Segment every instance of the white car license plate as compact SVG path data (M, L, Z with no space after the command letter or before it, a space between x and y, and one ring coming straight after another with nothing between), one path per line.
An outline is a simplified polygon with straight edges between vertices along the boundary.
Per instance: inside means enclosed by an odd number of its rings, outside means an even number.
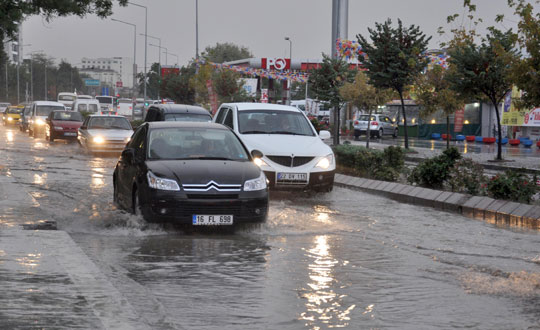
M64 135L67 136L77 136L77 133L71 132L65 132Z
M307 182L307 173L286 173L278 172L277 175L277 181L280 182L286 181L297 182Z
M192 218L192 224L195 225L232 225L233 223L233 215L193 215Z

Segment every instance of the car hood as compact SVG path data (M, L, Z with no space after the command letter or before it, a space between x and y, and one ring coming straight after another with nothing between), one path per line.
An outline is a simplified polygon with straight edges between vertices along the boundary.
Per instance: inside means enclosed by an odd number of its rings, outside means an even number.
M102 136L109 139L124 139L131 136L134 132L130 130L110 129L90 129L86 131L88 132L88 134L93 137L96 136Z
M146 163L148 169L158 177L173 178L177 180L182 184L206 184L212 181L218 184L242 184L247 180L253 179L259 177L261 171L254 163L247 161L242 162L240 161L196 160L149 160Z
M82 122L76 121L72 121L56 120L52 120L52 122L51 122L53 126L59 126L65 128L75 129L79 128L82 124Z
M246 134L240 136L242 140L250 152L256 149L260 151L265 155L269 155L288 156L292 155L297 156L325 156L332 153L331 148L327 145L317 136L284 135L274 134Z

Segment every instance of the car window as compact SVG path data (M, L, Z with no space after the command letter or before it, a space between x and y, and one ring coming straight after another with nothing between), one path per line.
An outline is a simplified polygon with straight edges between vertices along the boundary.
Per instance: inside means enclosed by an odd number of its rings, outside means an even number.
M48 116L52 111L57 110L65 110L65 108L64 106L44 105L40 105L36 106L36 116Z
M82 115L78 112L53 112L52 114L53 120L66 121L74 121L81 122L84 120L83 119Z
M19 114L21 113L23 109L22 108L18 108L12 107L14 108L8 108L6 111L7 113L12 114Z
M87 111L87 105L85 104L78 104L77 107L77 111Z
M358 120L361 121L368 121L369 115L361 115ZM376 117L375 116L371 116L371 119L369 120L374 121L376 120Z
M194 122L211 122L211 117L210 115L189 113L172 113L170 114L165 114L165 121L175 121Z
M223 123L224 125L230 127L228 128L234 129L233 124L233 111L229 109L229 110L225 116Z
M98 110L98 104L92 103L94 104L88 104L88 111L91 112L96 113Z
M296 135L315 136L311 125L302 113L295 111L267 110L244 110L238 112L239 133L244 134L283 134Z
M249 159L247 152L237 137L231 131L222 129L197 127L190 128L182 127L173 127L169 128L158 128L150 130L147 156L151 159L222 159L240 161L248 161Z
M88 124L88 129L119 129L130 130L132 129L131 125L128 120L124 117L107 117L92 117L91 118Z
M136 157L143 157L144 155L144 149L146 133L146 126L140 126L133 135L129 147L134 149Z
M216 123L222 123L222 121L226 112L227 112L228 108L221 108L219 111L219 112L216 118Z

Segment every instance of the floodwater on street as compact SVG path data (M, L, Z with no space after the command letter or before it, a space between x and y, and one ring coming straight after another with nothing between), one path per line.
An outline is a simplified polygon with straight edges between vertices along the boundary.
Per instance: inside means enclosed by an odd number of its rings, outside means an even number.
M142 329L315 329L339 328L352 329L540 329L540 233L529 229L500 227L438 210L401 203L382 197L337 187L329 194L271 193L269 221L259 227L239 229L235 232L196 232L188 235L172 227L148 224L138 217L117 209L112 202L112 174L117 158L83 154L77 143L56 142L51 145L42 138L33 139L12 127L0 126L0 176L14 180L18 192L28 193L28 201L0 212L0 328L65 329L133 328ZM40 220L56 220L59 230L68 233L57 244L43 249L57 253L62 269L40 264L40 253L29 254L14 264L2 261L16 250L7 243L15 240L19 225ZM104 304L111 304L111 316L95 312ZM41 250L36 241L28 241L28 250ZM32 277L37 271L42 277ZM76 285L78 290L66 290Z

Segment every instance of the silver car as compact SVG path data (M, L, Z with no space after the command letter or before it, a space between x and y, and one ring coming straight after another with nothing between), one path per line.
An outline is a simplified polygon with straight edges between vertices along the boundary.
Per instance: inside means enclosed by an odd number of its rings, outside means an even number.
M121 152L129 141L133 132L130 122L124 116L110 115L94 115L87 117L78 131L78 140L81 146L90 152Z
M369 115L360 115L358 119L354 123L354 135L356 140L361 135L365 135L367 131L368 122L370 123L370 135L380 138L384 135L391 135L394 137L398 137L398 128L397 123L389 118L388 116L380 114L375 114L371 116L370 120L368 120Z

